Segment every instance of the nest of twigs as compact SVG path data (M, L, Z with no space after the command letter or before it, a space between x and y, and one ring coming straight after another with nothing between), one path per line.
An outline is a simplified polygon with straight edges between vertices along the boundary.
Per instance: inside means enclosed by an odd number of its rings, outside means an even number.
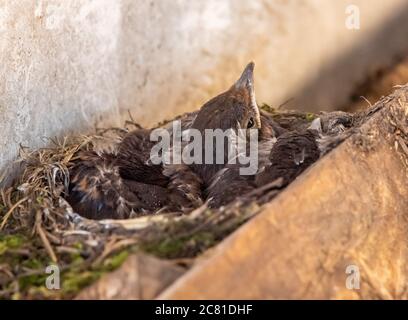
M208 208L204 205L186 214L158 212L147 216L124 220L103 220L97 221L86 219L75 213L65 199L69 184L69 170L75 160L79 150L99 149L105 143L117 142L134 127L141 128L131 117L122 128L97 129L95 134L68 137L62 140L54 139L47 148L36 150L21 148L19 160L22 167L22 172L13 185L0 191L0 298L57 299L72 298L83 288L98 279L101 275L118 267L131 252L142 251L153 254L159 257L181 261L186 265L186 258L193 258L220 241L246 221L262 210L262 203L267 203L283 189L281 178L236 199L231 203L216 210ZM307 128L318 115L310 113L274 109L264 104L261 108L268 117L272 117L281 127L290 130ZM61 290L50 290L46 288L46 279L49 275L44 271L50 264L56 264L60 270ZM375 109L355 118L356 125L369 114L375 112ZM157 125L165 126L170 120Z
M130 117L123 128L96 129L95 134L75 136L51 140L48 147L35 150L22 147L17 161L21 164L21 173L11 186L0 190L0 299L64 299L74 297L81 289L95 281L102 275L120 266L130 253L141 251L153 254L159 257L181 261L184 266L190 266L193 258L220 241L242 224L262 210L262 203L267 203L283 189L281 178L236 199L232 203L218 209L210 209L205 205L185 214L159 212L150 215L124 220L90 220L77 215L65 199L70 181L69 172L80 150L95 150L119 141L132 129L141 127ZM271 117L283 128L288 130L305 129L318 115L311 113L275 109L263 104L262 112ZM45 269L51 265L57 265L60 271L60 290L49 290L46 286L46 280L49 275ZM374 109L355 117L356 126L377 109ZM157 124L165 127L171 120ZM186 114L175 119L183 118Z
M117 268L125 260L129 253L141 250L163 258L173 259L194 257L221 240L244 222L260 211L260 206L255 202L256 192L235 201L227 206L215 211L208 209L205 205L185 215L173 213L157 214L125 220L107 220L95 221L86 219L73 212L71 207L64 198L69 186L69 169L75 159L77 152L82 149L91 149L105 140L118 139L130 130L129 126L123 128L99 129L95 135L87 135L51 140L50 146L36 150L21 148L19 160L22 167L22 172L13 185L0 191L0 299L57 299L72 298L84 287L96 280L103 274ZM61 290L50 290L46 288L46 279L49 275L44 270L51 264L56 264L61 272ZM289 118L299 121L308 122L312 119L310 114L288 114ZM268 196L276 196L276 190ZM270 107L264 106L271 112Z

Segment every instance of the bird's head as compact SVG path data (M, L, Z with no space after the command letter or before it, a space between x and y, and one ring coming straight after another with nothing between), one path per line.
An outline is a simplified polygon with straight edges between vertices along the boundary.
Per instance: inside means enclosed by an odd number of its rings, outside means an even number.
M207 129L220 129L224 130L233 129L261 129L261 124L260 113L255 99L254 82L253 74L254 68L254 63L250 62L243 71L241 76L232 86L229 90L213 98L203 105L198 113L191 127L203 131Z

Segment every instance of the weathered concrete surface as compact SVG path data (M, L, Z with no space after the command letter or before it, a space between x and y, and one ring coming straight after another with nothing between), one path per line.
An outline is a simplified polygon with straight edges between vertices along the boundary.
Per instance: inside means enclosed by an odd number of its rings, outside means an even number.
M376 65L388 62L392 56L405 50L408 20L400 17L407 11L406 0L355 0L351 2L359 7L361 16L361 30L348 30L345 26L347 0L328 1L324 0L256 1L237 0L163 1L102 0L98 1L23 0L19 1L0 0L0 169L16 156L20 144L35 147L45 144L44 137L60 136L71 131L89 130L98 122L113 124L122 120L129 108L137 120L145 124L150 124L180 112L198 108L204 101L228 87L250 59L257 63L256 77L258 101L279 104L292 97L300 97L302 106L320 108L341 104L356 82L363 79L366 71ZM383 28L395 20L396 28Z
M349 139L310 168L266 207L264 211L233 234L216 248L212 256L194 267L161 295L159 299L341 299L375 298L388 299L408 298L407 284L408 274L408 86L384 101L383 108L361 127L361 132L353 135ZM346 283L349 276L358 276L357 269L360 276L359 289L347 288ZM351 285L357 282L349 280Z
M82 291L76 298L80 300L97 299L107 299L111 300L118 299L154 299L160 292L184 273L184 269L173 264L173 263L155 258L147 255L131 255L120 268L113 272L103 276L99 281Z
M97 1L80 0L76 1L35 1L31 0L13 1L0 1L0 168L16 156L20 144L26 146L35 147L47 143L46 137L61 136L69 132L86 129L93 126L96 121L108 115L119 114L117 91L119 87L119 35L121 28L121 11L119 2L107 0Z

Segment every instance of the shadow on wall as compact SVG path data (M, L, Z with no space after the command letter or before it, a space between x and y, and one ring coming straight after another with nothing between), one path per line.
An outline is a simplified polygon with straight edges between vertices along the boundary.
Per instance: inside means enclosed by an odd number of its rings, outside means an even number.
M408 3L404 9L399 11L370 35L358 44L345 52L331 64L323 65L313 80L305 84L303 88L299 90L299 94L294 97L288 97L289 102L285 104L285 108L312 111L346 109L351 102L351 95L358 86L371 74L379 70L387 67L402 56L389 57L389 52L398 52L408 54ZM360 62L370 60L370 68L366 68L367 63ZM399 34L399 37L389 36L394 34ZM350 70L354 73L350 76ZM353 30L352 32L358 32L358 30Z

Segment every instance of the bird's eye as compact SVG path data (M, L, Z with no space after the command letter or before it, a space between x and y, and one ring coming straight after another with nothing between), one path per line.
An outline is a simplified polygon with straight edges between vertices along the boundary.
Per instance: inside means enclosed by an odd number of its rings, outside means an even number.
M253 127L254 125L254 119L251 117L248 122L247 127L248 129Z

